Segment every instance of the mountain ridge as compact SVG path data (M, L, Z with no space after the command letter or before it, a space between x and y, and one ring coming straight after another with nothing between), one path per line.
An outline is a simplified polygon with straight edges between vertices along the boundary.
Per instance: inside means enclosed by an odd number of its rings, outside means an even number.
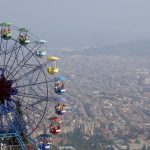
M66 52L66 53L73 54L90 55L99 55L104 54L108 55L106 54L115 55L142 55L140 56L145 55L150 55L150 40L139 40L137 41L133 41L125 43L122 43L111 45L101 47L89 48L91 47L87 48L83 48L82 50L75 50L70 52Z

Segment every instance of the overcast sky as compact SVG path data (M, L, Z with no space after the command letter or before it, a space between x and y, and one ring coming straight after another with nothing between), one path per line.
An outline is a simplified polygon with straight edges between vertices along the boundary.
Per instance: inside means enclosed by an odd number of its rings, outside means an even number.
M150 39L150 0L1 0L0 7L0 22L7 21L12 22L14 25L19 26L27 27L32 30L32 32L43 39L48 40L50 47L73 47L94 46L98 46L136 40Z

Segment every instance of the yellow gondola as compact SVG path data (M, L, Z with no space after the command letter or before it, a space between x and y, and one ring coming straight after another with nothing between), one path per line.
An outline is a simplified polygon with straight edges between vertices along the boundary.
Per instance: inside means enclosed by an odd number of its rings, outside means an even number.
M60 70L56 67L49 67L48 70L47 70L50 75L54 75L58 73L59 71Z
M47 59L50 61L55 61L61 58L54 56L49 56Z

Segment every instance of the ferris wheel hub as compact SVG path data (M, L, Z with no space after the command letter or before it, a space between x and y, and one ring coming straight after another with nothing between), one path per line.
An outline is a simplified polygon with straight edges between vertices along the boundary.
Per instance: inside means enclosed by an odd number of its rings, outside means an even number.
M4 101L11 101L11 95L15 95L17 92L17 90L16 89L12 87L13 81L14 80L7 80L5 76L2 74L0 77L0 103L4 103Z

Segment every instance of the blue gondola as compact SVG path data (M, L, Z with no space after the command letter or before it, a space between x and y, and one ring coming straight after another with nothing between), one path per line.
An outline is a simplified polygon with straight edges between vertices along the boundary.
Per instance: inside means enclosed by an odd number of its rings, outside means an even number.
M55 113L58 115L64 115L66 112L66 110L55 110Z
M46 55L46 51L41 50L37 50L35 53L36 56L40 58L44 57Z
M67 91L63 88L59 88L55 87L55 93L59 95L61 95Z
M60 103L58 103L55 107L55 113L58 115L62 115L66 113L65 105Z
M61 76L54 78L54 81L64 81L65 79L65 77Z

